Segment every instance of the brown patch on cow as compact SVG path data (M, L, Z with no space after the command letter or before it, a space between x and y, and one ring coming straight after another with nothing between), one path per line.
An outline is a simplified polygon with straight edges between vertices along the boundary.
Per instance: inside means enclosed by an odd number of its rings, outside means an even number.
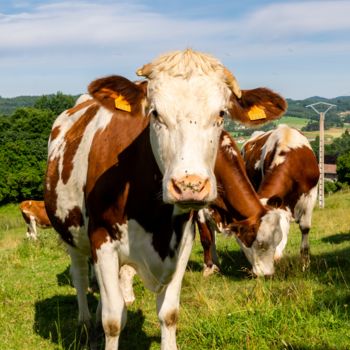
M262 169L264 165L262 162L258 168L255 167L257 162L260 162L261 157L262 149L269 135L265 134L257 137L253 140L246 143L243 148L242 152L245 164L249 164L250 165L245 167L249 179L254 187L255 191L258 191L260 185L262 180Z
M52 223L57 209L57 194L56 190L59 179L59 157L55 157L57 158L47 160L48 161L45 178L46 179L44 189L44 197L45 205L47 212L49 218Z
M69 226L81 227L84 223L83 214L81 210L82 209L77 206L74 207L74 208L70 210L66 220L64 220L69 222Z
M60 126L56 126L56 127L52 129L50 136L50 140L51 142L56 139L60 132Z
M167 328L174 327L176 327L176 325L178 321L178 316L179 314L177 309L176 309L172 311L171 311L165 316L164 321L163 321Z
M107 337L108 336L115 337L119 335L121 331L120 323L118 321L114 320L109 320L103 323L103 325L104 331Z
M108 232L105 228L101 227L97 228L91 227L94 225L89 225L89 233L91 248L92 260L93 258L94 263L96 263L98 259L97 256L97 250L99 250L103 244L108 242L109 238Z
M82 109L83 109L95 103L96 102L92 99L85 101L67 110L66 113L67 115L71 116L76 113Z
M94 105L87 109L84 115L81 116L67 132L65 136L66 146L63 159L62 180L65 185L70 177L71 173L73 169L73 159L79 146L82 139L87 126L90 122L95 116L100 106Z
M59 179L59 162L60 158L57 157L51 160L49 159L47 168L46 173L46 181L44 191L44 197L47 214L52 225L60 234L61 238L67 243L74 246L73 236L69 230L69 227L72 226L80 227L84 225L83 215L80 208L76 207L71 210L63 222L60 218L56 217L57 207L57 194L56 190Z

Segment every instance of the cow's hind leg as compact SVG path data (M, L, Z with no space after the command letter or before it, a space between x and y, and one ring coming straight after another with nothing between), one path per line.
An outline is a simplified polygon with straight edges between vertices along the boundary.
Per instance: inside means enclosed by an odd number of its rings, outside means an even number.
M68 246L68 251L71 258L71 264L70 271L72 278L73 284L77 292L78 305L79 311L79 317L78 315L79 324L84 325L90 328L91 324L91 316L89 311L86 293L88 289L89 284L88 277L88 259L86 255L84 255L71 246Z
M295 207L294 212L295 220L299 223L299 227L301 231L302 236L300 250L302 266L303 271L309 267L310 263L310 255L309 236L309 232L311 227L312 219L312 215L313 209L315 205L317 197L317 185L307 193L301 196Z
M310 263L310 253L309 238L309 234L310 228L302 228L300 225L300 228L302 235L300 250L300 251L302 266L303 271L304 271L309 267Z
M182 281L190 255L194 238L194 233L191 228L191 223L187 223L186 226L184 235L181 244L176 271L171 281L157 297L157 306L158 316L161 327L161 350L177 350L176 339L176 328L178 317L180 298L180 294Z
M126 322L126 309L122 292L119 285L119 260L114 244L103 229L98 229L92 235L92 245L93 255L95 255L95 271L99 286L101 298L101 304L102 308L101 313L101 320L105 335L105 350L115 350L118 348L120 332L123 329ZM94 234L97 237L105 236L106 238L102 244L98 241L98 245L94 245Z
M121 290L124 298L125 304L128 306L132 304L134 302L135 298L133 288L133 277L135 276L136 272L134 268L128 265L123 265L120 269L119 275L120 285Z
M31 215L30 218L30 220L27 226L27 237L31 239L35 240L37 239L37 235L36 224L35 217Z

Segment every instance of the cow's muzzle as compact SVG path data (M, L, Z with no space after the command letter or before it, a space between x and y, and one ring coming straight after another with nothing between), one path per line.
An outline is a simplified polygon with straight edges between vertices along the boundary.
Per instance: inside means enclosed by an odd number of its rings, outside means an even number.
M168 183L167 187L169 196L175 203L180 205L182 204L187 207L192 207L193 209L197 209L204 206L208 204L208 200L210 196L210 192L211 188L210 182L208 178L205 179L199 176L195 175L187 175L180 178L172 178Z

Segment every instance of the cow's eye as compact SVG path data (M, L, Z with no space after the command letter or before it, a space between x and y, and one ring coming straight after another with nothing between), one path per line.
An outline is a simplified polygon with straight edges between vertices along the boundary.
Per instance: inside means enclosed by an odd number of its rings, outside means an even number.
M152 113L153 117L158 118L159 115L158 114L157 110L152 110L151 115Z
M221 110L219 113L220 118L221 117L224 117L225 115L225 111Z

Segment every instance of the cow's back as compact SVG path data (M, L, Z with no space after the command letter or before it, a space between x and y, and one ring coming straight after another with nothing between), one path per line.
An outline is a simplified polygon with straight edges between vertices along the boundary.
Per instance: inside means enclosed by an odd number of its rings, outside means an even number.
M245 161L248 175L254 186L258 190L260 198L270 198L274 196L282 198L292 209L302 194L307 193L317 185L319 176L319 172L317 160L306 137L297 130L286 125L280 124L278 128L263 134L259 134L247 141L244 145L242 153Z

